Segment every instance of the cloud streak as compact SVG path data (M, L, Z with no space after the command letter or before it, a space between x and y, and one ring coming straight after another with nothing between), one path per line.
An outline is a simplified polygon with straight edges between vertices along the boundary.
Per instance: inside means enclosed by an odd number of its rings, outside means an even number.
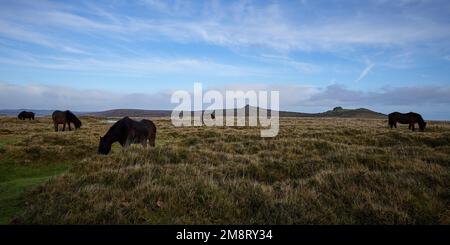
M365 78L375 65L376 64L370 64L363 70L362 70L361 74L359 76L355 81L356 82L358 82Z
M388 87L377 90L367 91L353 90L341 85L336 84L328 86L321 91L315 94L309 98L306 104L315 106L332 105L342 105L361 106L366 105L409 106L413 107L418 105L422 106L445 105L450 104L450 86L439 86L427 85L403 87Z
M160 92L152 94L144 93L117 93L100 90L84 90L61 86L31 85L15 85L7 83L0 83L0 108L26 108L37 109L41 108L46 109L68 109L80 111L94 111L110 109L123 108L152 109L169 109L170 96L170 92Z
M239 66L228 64L217 63L210 60L204 60L193 58L179 58L175 57L169 58L161 58L157 57L147 58L128 58L112 57L107 59L85 58L80 58L76 59L46 56L48 57L27 56L26 60L23 59L19 61L12 59L8 57L0 58L0 64L17 65L28 67L46 69L71 71L104 72L123 74L156 74L167 73L190 74L198 74L231 77L246 75L267 75L268 72L260 68L248 66Z
M213 7L207 2L203 8L208 9L197 18L189 19L182 18L184 9L171 7L163 1L153 1L142 1L151 9L167 14L167 18L158 18L129 16L99 7L88 5L97 16L76 14L84 11L78 9L73 13L68 11L74 9L67 7L54 7L48 10L40 8L38 12L25 9L19 17L8 15L2 19L4 23L24 23L36 26L42 25L68 29L87 34L106 36L127 40L132 40L136 38L156 39L162 37L179 42L205 42L210 44L229 47L240 46L262 46L281 51L321 49L331 50L343 45L392 45L401 46L419 42L446 39L450 37L450 31L445 23L422 16L414 16L408 13L396 13L396 15L386 15L381 20L378 15L360 14L354 14L348 17L331 17L319 19L315 21L295 23L290 21L287 9L279 4L259 5L239 2L226 5L220 2ZM27 39L26 35L22 33L18 38ZM41 21L35 23L36 18Z

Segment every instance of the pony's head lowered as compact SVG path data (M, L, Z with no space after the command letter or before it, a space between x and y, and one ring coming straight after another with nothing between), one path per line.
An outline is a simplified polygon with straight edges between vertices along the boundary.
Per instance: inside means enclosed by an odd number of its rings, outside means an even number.
M81 122L71 111L67 110L66 112L67 118L70 122L74 123L76 129L80 128L82 124Z
M421 121L420 119L418 123L419 125L419 127L421 131L424 131L427 123L421 118L420 117Z
M416 118L416 120L419 126L419 129L422 131L424 131L426 126L426 122L423 119L421 115L417 113L413 113L413 116L417 117Z
M102 154L105 155L109 154L109 153L111 150L111 144L108 144L107 140L103 137L100 137L100 140L98 150L98 154Z

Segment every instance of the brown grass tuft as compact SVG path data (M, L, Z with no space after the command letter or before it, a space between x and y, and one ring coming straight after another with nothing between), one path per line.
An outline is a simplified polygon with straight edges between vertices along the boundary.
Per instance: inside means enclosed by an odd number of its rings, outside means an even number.
M156 147L145 149L136 145L125 151L116 145L108 157L95 154L99 137L110 127L98 118L85 118L82 129L74 132L54 133L47 117L30 123L1 118L0 135L5 138L17 135L17 142L0 146L11 159L25 159L31 162L67 161L73 163L70 170L27 193L24 200L26 210L15 219L15 223L62 224L449 224L450 176L450 123L430 122L425 132L411 132L405 127L389 130L385 120L369 119L330 119L282 118L280 133L275 139L259 138L259 128L210 128L206 127L174 128L168 119L155 119L158 130Z

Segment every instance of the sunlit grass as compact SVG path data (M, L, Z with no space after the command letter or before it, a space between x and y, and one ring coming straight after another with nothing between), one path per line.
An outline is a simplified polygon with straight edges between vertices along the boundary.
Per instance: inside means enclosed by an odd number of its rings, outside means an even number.
M18 140L0 146L4 152L1 157L24 167L17 171L25 173L37 166L58 166L58 162L68 163L50 175L29 174L31 185L24 184L20 195L3 195L19 201L8 205L15 208L13 223L68 224L443 224L450 224L450 123L429 122L426 132L410 132L405 125L393 130L388 129L386 120L372 119L335 119L282 118L280 132L276 138L260 138L260 128L242 127L200 127L174 128L168 119L156 119L157 131L156 147L145 149L138 145L125 150L115 143L109 156L96 155L98 138L105 133L111 124L105 124L104 119L83 118L83 129L75 132L53 132L48 118L42 118L34 124L26 124L10 119L0 118L0 133L8 129L1 137L19 136ZM14 181L24 178L19 174L2 174L9 177L1 184L15 189ZM56 177L47 177L64 171L66 167L71 169Z

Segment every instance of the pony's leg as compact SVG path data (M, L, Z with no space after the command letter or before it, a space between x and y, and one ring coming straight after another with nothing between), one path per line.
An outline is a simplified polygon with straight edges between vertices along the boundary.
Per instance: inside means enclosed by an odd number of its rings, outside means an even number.
M66 123L68 124L69 131L71 131L70 122Z
M143 139L141 142L142 146L145 148L147 148L147 139Z
M58 132L58 124L56 123L54 123L54 126L55 132Z
M131 144L131 139L129 138L127 138L123 146L124 148L128 148Z
M63 127L62 131L66 131L65 130L66 123L64 121L63 126Z
M149 140L148 138L150 146L155 147L155 136L151 136L150 138L149 136Z

